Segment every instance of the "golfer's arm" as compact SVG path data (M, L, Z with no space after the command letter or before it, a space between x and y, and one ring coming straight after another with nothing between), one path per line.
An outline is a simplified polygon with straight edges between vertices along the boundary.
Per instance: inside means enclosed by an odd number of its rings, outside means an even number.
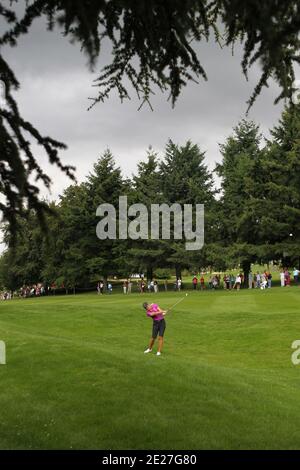
M150 313L150 316L153 317L157 316L159 314L163 314L164 316L167 312L167 311L159 309L158 311Z
M151 317L153 317L157 315L157 312L147 312L147 314Z
M163 310L159 308L159 310L160 311L156 312L164 315L167 313L167 310Z

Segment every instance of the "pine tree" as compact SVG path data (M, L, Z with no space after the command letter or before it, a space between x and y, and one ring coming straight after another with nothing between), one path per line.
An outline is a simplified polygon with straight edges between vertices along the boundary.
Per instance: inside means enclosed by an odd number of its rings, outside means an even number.
M205 208L205 235L207 242L211 236L212 214L215 206L213 183L212 176L204 162L205 153L200 151L199 146L189 141L184 146L179 146L175 144L170 140L166 146L165 157L164 161L160 165L162 180L163 193L165 201L169 204L178 203L183 207L184 204L192 204L195 211L196 204L204 204ZM195 258L200 266L204 261L203 253L187 252L184 246L186 239L181 240L172 240L167 247L167 260L175 266L177 277L181 277L181 271L183 267L195 266Z
M65 254L64 258L68 263L74 260L69 270L78 273L78 278L95 281L101 277L106 281L109 274L117 274L122 267L120 262L123 258L124 245L123 240L99 240L96 235L96 227L99 220L96 215L97 206L104 203L112 204L118 213L119 196L127 194L127 183L123 179L120 168L116 167L112 153L108 149L96 162L86 181L78 187L72 185L64 194L61 203L62 212L61 216L64 223L63 232L68 234L65 243ZM118 215L115 222L118 226ZM81 265L82 271L78 270Z
M252 262L257 259L255 247L261 243L261 227L259 215L263 209L263 195L264 191L262 171L262 158L263 152L260 147L261 139L259 128L254 122L242 120L234 130L234 134L227 139L225 143L219 147L223 158L222 162L216 166L216 171L221 180L222 195L221 200L221 210L219 214L221 222L221 238L223 246L227 248L227 258L240 262L245 274L245 283L248 283L248 276Z
M300 210L300 105L285 108L279 123L271 132L271 138L267 143L263 167L264 183L264 206L265 210L261 222L261 228L263 236L270 246L273 258L283 260L288 257L287 262L299 264L300 242L300 228L299 224Z
M152 204L159 204L163 202L162 187L162 181L159 169L158 157L151 147L147 150L147 160L139 163L137 173L133 178L133 185L130 198L131 203L145 204L150 218ZM149 238L146 240L141 240L130 241L128 253L133 270L140 272L145 272L148 280L153 279L155 267L164 267L164 246L160 240L151 240L150 227L150 223L148 223L148 232Z

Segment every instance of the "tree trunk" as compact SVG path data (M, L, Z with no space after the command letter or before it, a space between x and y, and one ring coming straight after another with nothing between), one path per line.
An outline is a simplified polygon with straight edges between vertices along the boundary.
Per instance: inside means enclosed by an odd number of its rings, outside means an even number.
M247 260L242 262L242 267L244 275L244 287L249 287L249 275L251 268L251 262Z
M147 266L147 278L148 282L150 279L150 282L153 278L153 270L152 266Z
M176 271L176 277L177 279L181 279L181 267L180 265L176 265L175 267Z

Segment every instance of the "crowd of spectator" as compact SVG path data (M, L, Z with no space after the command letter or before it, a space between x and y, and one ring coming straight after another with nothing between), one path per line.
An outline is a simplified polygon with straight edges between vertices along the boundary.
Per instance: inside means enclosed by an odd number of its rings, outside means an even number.
M8 290L1 292L0 296L1 300L10 300L13 298L24 298L39 297L55 293L56 288L57 288L55 283L46 286L42 283L36 283L38 284L26 285L25 284L18 290L13 292Z
M221 274L215 273L210 275L206 281L207 273L203 273L199 276L195 275L192 279L192 290L203 290L207 289L212 290L221 289L228 290L240 290L241 288L258 289L267 289L272 287L272 275L270 271L265 270L262 272L249 273L247 280L242 272L235 274L229 273ZM161 290L166 291L170 289L180 292L183 288L183 283L181 278L176 278L172 285L166 280L154 280L156 279L147 280L142 277L139 281L129 278L124 280L122 285L123 293L127 295L133 291L142 293L157 293ZM280 274L281 286L289 286L291 283L291 275L285 267ZM300 284L300 271L295 268L293 272L294 284ZM104 281L100 281L97 285L97 292L103 294L105 289ZM108 294L112 292L112 285L108 282L107 287Z
M1 293L1 300L11 300L13 296L13 293L10 291L5 291Z
M290 287L291 283L291 273L287 270L289 269L285 268L281 270L280 275L280 281L281 287ZM299 283L299 275L300 271L296 268L294 268L293 273L293 280L295 285L298 285Z
M41 283L37 283L39 284L34 284L30 286L29 285L25 285L21 287L19 293L20 297L24 298L33 297L37 297L42 296L46 294L46 290L43 284Z
M250 272L246 281L243 273L234 274L230 273L220 274L217 273L210 275L207 281L205 279L205 272L198 276L196 274L192 279L192 290L202 290L207 289L214 290L222 288L229 291L235 289L239 291L241 287L248 288L266 289L272 287L272 275L270 271L266 270L254 273ZM147 281L143 277L139 279L128 278L123 281L122 288L124 295L131 294L132 290L142 293L157 293L161 290L168 291L169 288L179 292L183 289L182 278L176 278L173 284L169 284L167 280L159 280L152 279ZM9 300L16 296L23 298L38 297L46 295L54 294L57 288L56 284L46 285L41 283L30 285L24 285L16 292L12 292L7 290L0 293L1 300ZM280 272L280 283L281 287L289 287L292 283L295 285L300 285L300 271L295 267L291 274L287 268L283 268ZM106 293L111 294L113 291L113 286L111 282L106 283L101 279L97 284L97 291L99 295ZM64 289L64 283L59 287Z

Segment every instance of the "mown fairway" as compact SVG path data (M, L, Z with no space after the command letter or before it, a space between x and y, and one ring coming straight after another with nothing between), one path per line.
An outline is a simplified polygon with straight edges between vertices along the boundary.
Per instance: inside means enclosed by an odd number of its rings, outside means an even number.
M7 346L7 366L0 366L0 400L1 406L0 449L128 449L177 449L300 448L300 366L291 364L292 342L300 337L300 288L287 289L275 288L271 291L209 292L192 293L167 319L166 341L163 356L143 355L151 330L151 320L146 318L140 306L143 300L157 300L162 307L170 306L181 295L176 293L125 296L117 295L99 297L95 294L0 302L0 339L5 341Z

